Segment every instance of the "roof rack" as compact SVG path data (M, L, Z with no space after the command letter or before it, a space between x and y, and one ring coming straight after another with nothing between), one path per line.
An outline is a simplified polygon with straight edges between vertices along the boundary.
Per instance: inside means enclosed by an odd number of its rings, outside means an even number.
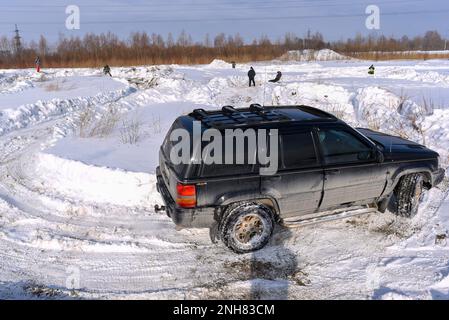
M237 109L228 105L223 107L219 110L207 111L203 109L194 109L190 116L198 120L202 121L205 125L219 129L226 128L241 127L255 123L262 124L274 122L288 121L293 120L288 116L270 109L266 109L258 104L253 104L249 108Z
M267 124L293 121L297 122L318 121L338 121L336 117L319 109L303 105L289 106L271 106L265 107L258 104L252 104L247 108L241 108L237 109L229 105L223 107L217 110L207 111L203 109L196 109L189 115L197 120L201 121L204 125L218 129L231 128L250 126L254 124L259 125L263 125Z

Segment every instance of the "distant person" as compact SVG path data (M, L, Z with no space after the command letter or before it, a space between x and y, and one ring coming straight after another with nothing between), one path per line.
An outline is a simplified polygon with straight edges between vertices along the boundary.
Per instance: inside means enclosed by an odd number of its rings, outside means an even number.
M108 75L112 77L111 70L109 66L110 65L105 65L103 69L103 73L106 75Z
M35 60L36 71L39 73L40 73L41 65L41 61L39 56L37 56Z
M269 82L275 83L279 81L281 79L282 75L281 71L278 71L276 77L273 79L269 80Z
M255 79L256 73L253 67L251 65L249 72L248 70L249 86L250 88L253 83L254 87L256 86L255 83Z
M368 74L369 73L370 75L374 75L375 71L375 69L374 65L371 65L369 68Z
M236 63L237 62L233 61L230 63L232 64L232 68L235 69L236 67Z

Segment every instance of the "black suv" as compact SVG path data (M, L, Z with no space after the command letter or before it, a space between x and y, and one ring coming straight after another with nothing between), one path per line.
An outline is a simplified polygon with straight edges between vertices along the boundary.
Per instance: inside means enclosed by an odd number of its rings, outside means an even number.
M164 201L164 206L156 206L155 210L165 210L179 228L210 228L212 241L221 239L225 245L240 254L260 249L269 241L276 223L303 223L347 217L351 210L356 214L367 212L364 208L383 212L387 209L401 216L411 217L416 213L423 190L429 189L442 181L445 171L439 167L439 154L422 145L394 136L365 129L355 129L332 115L321 110L307 106L262 107L254 103L249 108L239 109L227 106L220 110L208 111L196 109L188 115L181 116L174 122L160 150L160 165L157 169L157 187ZM170 137L173 130L181 128L192 134L194 121L200 124L202 131L212 128L224 133L228 129L276 129L278 140L278 172L268 175L259 174L262 164L247 161L252 157L248 153L243 164L206 164L205 161L180 164L174 164L170 159L170 153L176 143Z

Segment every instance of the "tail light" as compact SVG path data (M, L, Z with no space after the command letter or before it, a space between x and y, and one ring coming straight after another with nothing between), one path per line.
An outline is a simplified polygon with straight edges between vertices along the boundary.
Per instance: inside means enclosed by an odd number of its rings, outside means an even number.
M179 206L183 208L192 208L196 206L196 189L195 185L186 185L178 183L177 186L177 199L176 201Z

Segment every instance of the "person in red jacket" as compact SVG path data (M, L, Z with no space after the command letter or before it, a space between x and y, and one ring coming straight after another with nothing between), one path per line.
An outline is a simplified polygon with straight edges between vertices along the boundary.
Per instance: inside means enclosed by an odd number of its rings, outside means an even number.
M41 66L41 61L39 56L37 56L35 62L36 68L36 70L39 74Z

